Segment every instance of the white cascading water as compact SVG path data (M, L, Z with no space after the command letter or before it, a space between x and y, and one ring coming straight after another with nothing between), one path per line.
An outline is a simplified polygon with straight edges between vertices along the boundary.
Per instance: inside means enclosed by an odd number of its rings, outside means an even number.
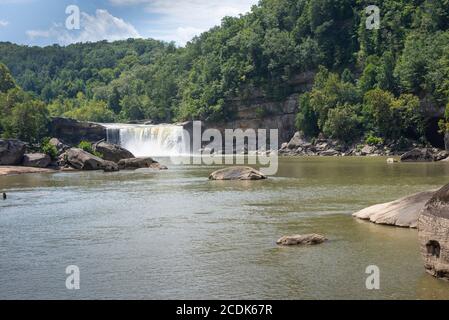
M186 146L183 128L182 126L172 125L140 125L118 124L104 124L107 129L107 141L111 143L117 144L130 151L137 157L149 156L154 157L164 157L177 156L186 154Z

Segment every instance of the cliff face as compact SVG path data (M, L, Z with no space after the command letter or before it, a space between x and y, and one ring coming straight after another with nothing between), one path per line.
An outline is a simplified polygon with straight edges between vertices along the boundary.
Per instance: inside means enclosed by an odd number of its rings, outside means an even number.
M284 142L289 141L296 131L295 124L296 113L298 112L298 98L300 94L311 90L316 72L305 72L295 76L289 83L294 93L281 101L274 101L269 99L259 92L255 92L252 96L244 101L238 98L226 101L229 109L235 110L235 118L231 121L219 123L205 123L206 128L215 128L224 131L224 129L267 129L267 136L269 136L268 129L278 129L279 138L278 142L279 146Z

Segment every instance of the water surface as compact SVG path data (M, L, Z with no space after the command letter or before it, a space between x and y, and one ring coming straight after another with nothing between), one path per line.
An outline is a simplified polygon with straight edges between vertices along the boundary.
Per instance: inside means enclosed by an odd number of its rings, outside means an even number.
M440 187L449 181L449 163L387 164L385 158L281 158L278 176L265 181L243 182L207 181L207 175L219 167L207 166L173 166L168 159L160 160L171 167L167 172L144 171L111 173L93 172L27 175L0 177L0 188L9 194L8 200L0 202L0 299L22 298L169 299L351 299L449 299L449 283L437 280L424 273L415 230L381 226L353 219L351 213L369 205L387 201L419 191ZM328 243L312 247L277 247L275 241L282 235L320 232L330 239ZM65 288L65 267L76 264L81 270L81 290L70 291ZM365 289L365 267L375 264L381 269L381 290Z

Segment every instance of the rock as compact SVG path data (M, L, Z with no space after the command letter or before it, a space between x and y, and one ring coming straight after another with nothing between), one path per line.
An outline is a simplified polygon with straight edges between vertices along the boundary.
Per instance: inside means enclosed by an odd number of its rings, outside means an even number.
M432 152L428 148L424 148L420 149L416 148L412 150L405 153L401 156L401 162L429 162L434 161L434 158Z
M240 166L232 167L222 169L214 172L210 174L209 179L212 180L262 180L268 178L264 174L250 167Z
M374 146L366 145L361 149L361 155L369 155L373 153L377 149Z
M158 162L149 157L141 157L137 158L123 159L118 162L118 165L121 170L134 170L142 168L149 168L159 170L167 170L167 167L158 163Z
M292 150L295 149L296 149L306 142L306 141L303 140L304 136L302 132L296 132L293 137L287 145L287 148Z
M436 190L434 190L417 193L410 196L404 197L394 201L386 203L374 205L354 213L353 216L360 219L367 220L377 224L394 225L394 226L416 228L420 212L428 200L432 197Z
M136 157L129 151L116 144L111 144L103 141L98 143L93 144L93 149L103 155L103 159L108 161L112 161L116 163L118 163L120 160L134 158Z
M282 236L277 242L278 245L290 246L291 245L313 245L320 244L328 240L328 239L321 235L317 234L308 234L304 235Z
M424 259L424 266L426 271L430 274L438 278L449 280L449 184L436 192L424 207L419 218L418 227L418 233L420 245L420 252Z
M113 162L104 160L81 149L77 148L70 148L66 153L64 157L68 165L76 169L81 170L103 170L107 172L118 171L119 169L118 165Z
M445 151L439 151L435 153L433 157L434 157L434 161L442 161L446 159L448 159L449 156L449 152L448 152L444 150Z
M25 174L36 173L53 173L58 171L48 168L37 168L33 167L13 166L1 166L0 169L0 176L15 175Z
M49 144L52 145L57 149L58 153L58 154L62 154L64 152L68 149L70 148L70 147L57 138L53 138L49 140Z
M76 121L76 120L65 118L59 118L57 117L52 119L49 127L51 136L55 137L73 145L79 144L82 140L93 142L102 140L106 139L106 128L101 125L96 123Z
M49 155L40 153L36 153L34 154L26 154L24 155L22 165L27 167L46 168L50 165L51 161L51 159Z
M19 165L22 163L23 157L25 153L26 148L26 144L20 140L10 139L0 139L0 165Z
M339 155L339 152L333 149L330 149L320 152L320 155L323 156L334 156Z
M398 160L394 158L388 158L387 161L387 163L391 164L399 162L398 161Z
M284 142L286 143L282 143L280 150L284 150L288 148L288 143Z

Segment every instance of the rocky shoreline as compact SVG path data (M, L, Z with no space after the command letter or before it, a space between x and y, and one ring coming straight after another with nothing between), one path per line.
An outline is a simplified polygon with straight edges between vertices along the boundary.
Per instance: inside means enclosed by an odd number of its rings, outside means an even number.
M441 161L449 158L449 152L445 150L420 145L410 142L408 148L404 149L400 144L392 142L390 143L373 143L369 144L363 141L349 145L333 139L328 139L321 135L315 139L308 139L300 132L296 132L292 139L288 142L283 143L278 153L281 156L372 156L381 156L400 157L402 162L426 162Z

